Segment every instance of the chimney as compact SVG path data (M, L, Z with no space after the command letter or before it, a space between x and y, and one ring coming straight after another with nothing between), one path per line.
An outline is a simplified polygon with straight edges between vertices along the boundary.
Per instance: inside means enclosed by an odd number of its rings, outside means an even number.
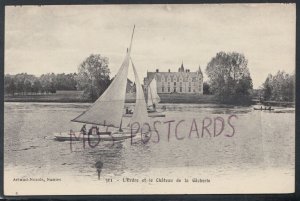
M156 69L156 73L160 72L159 71L159 69Z
M168 69L168 72L170 72L170 69Z

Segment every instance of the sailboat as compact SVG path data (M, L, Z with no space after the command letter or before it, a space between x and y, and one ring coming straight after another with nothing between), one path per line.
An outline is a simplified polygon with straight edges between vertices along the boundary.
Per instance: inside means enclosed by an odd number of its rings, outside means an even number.
M60 141L67 140L85 140L83 139L92 140L113 141L119 141L134 137L137 135L137 132L132 133L131 129L129 128L130 124L138 122L140 126L144 124L142 123L148 122L147 110L145 100L143 94L142 88L139 81L135 68L131 61L135 76L137 89L135 110L134 111L129 125L124 128L122 124L123 110L125 103L125 98L127 79L132 43L134 32L134 26L133 30L129 48L127 51L125 58L118 72L113 81L105 91L88 109L78 116L71 121L93 125L91 134L84 134L81 132L71 132L55 133L54 135L55 139ZM98 130L96 125L113 128L116 130L112 131L107 130L103 132Z
M157 110L156 106L161 100L157 92L157 85L155 77L154 77L150 83L147 88L148 93L147 94L147 100L148 112L157 112Z
M159 102L160 102L160 98L157 92L157 85L156 80L154 77L151 82L149 84L147 88L147 110L149 114L147 115L150 117L165 117L165 115L163 112L167 109L164 107L159 110L156 107ZM127 117L131 117L133 115L129 113L125 113L123 116Z

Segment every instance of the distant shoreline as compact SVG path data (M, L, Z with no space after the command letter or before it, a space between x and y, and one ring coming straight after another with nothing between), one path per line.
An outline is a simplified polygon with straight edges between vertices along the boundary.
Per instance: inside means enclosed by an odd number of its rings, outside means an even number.
M26 95L4 96L4 102L36 102L47 103L45 102L54 103L93 103L93 101L84 99L80 96L74 96L61 93L56 94L34 95ZM212 95L196 95L192 94L188 95L168 94L160 94L161 99L160 103L164 103L193 104L224 104L219 101ZM295 107L295 102L286 102L270 101L266 101L261 104L268 106L276 106L291 107ZM126 97L125 103L133 103L136 101L131 97L136 97L132 95ZM255 105L260 104L256 101L252 101L251 105ZM239 104L225 104L228 105L241 105Z
M4 102L46 102L67 103L93 103L93 101L91 100L84 99L80 97L68 97L67 95L63 96L52 94L48 94L50 95L25 95L5 96L4 98ZM220 102L216 100L213 96L208 96L204 95L200 98L190 97L174 97L162 96L161 99L160 103L176 103L197 104L210 104L214 103L215 104L219 104ZM125 101L127 103L135 103L135 100L136 99L132 98L136 96L128 96Z

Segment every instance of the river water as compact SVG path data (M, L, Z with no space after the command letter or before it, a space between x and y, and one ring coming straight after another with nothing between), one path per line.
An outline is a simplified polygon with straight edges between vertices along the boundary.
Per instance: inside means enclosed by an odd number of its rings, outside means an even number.
M97 174L94 164L100 160L103 164L101 178L108 178L121 179L128 176L137 178L164 174L164 176L198 174L207 179L227 176L232 178L236 174L250 175L261 174L277 170L283 175L294 178L295 142L295 108L283 108L275 107L275 111L254 111L252 107L243 107L209 104L162 104L157 107L166 106L166 118L152 118L152 125L156 121L155 126L158 132L147 142L142 142L139 135L133 141L129 140L121 143L100 143L96 146L87 144L83 147L83 142L61 142L53 140L53 133L80 129L82 124L69 121L88 108L90 104L74 103L6 103L4 109L4 158L5 172L16 177L26 177L33 174L38 177L53 175L59 175L88 180L97 181Z

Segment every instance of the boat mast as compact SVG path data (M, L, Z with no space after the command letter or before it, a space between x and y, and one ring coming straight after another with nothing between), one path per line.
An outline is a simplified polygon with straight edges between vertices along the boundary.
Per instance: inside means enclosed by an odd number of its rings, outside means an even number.
M126 55L130 57L131 50L133 38L134 35L135 25L134 25L132 33L132 35L130 43L129 49L127 49L127 54L128 54L130 55ZM123 116L122 114L120 124L119 131L122 132L122 120Z
M122 119L121 117L120 127L119 128L119 132L123 132L122 127Z
M152 104L153 107L154 105L154 103L152 94L151 85L150 86L149 84L150 93ZM153 79L155 79L154 77ZM149 83L151 84L151 82ZM153 81L153 80L152 79L152 81Z

